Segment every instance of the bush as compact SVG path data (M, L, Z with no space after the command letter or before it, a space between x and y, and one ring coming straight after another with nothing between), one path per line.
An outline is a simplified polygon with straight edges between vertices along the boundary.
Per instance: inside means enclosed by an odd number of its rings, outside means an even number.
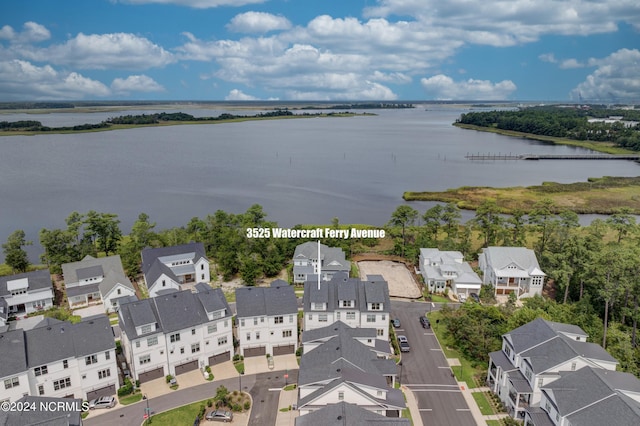
M212 399L208 399L210 400L207 400L207 407L211 408L213 404L213 400Z
M250 407L251 406L250 401L249 402L248 400L244 402L244 410L248 410Z
M200 404L199 417L201 417L201 419L204 415L206 411L205 405L203 403L201 406Z
M239 354L235 354L233 357L233 360L234 362L241 361L245 358Z
M140 386L140 380L136 380L135 384L136 382L136 388L139 388Z
M303 350L302 346L301 345L300 347L298 347L295 353L296 356L302 356Z
M173 376L171 375L167 375L166 378L166 383L169 383L173 378Z
M208 364L205 369L206 372L210 374L211 372L211 368Z
M242 411L242 409L240 405L236 403L232 405L232 411L237 412Z
M134 392L133 391L133 385L130 379L126 378L124 383L125 383L123 386L118 389L117 393L118 397L129 395Z
M121 340L120 342L119 340L115 342L116 348L116 354L122 354L122 347Z

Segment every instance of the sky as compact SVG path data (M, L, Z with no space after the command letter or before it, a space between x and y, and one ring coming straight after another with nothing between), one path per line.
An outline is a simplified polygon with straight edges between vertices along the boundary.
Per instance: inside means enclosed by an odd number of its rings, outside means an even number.
M640 103L640 0L63 0L1 0L0 5L0 101L75 100L193 100L212 101L269 100L292 101L513 100L621 103Z

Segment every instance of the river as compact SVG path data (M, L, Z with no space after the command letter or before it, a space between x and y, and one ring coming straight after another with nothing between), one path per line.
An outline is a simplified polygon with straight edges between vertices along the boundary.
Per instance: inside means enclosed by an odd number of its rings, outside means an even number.
M16 229L24 229L29 239L37 243L40 228L65 228L64 219L73 211L84 213L93 210L118 214L123 232L127 233L140 212L148 213L159 229L185 225L193 216L204 217L220 209L239 214L255 203L262 205L269 219L284 227L304 223L327 224L336 216L342 223L364 223L381 226L386 223L397 206L401 204L403 191L435 191L467 185L480 186L536 185L544 181L573 182L601 176L637 176L640 171L638 163L623 161L471 161L464 158L467 153L562 154L592 152L587 150L456 128L450 124L465 110L458 107L428 105L409 109L373 110L377 116L256 121L207 125L188 125L78 134L0 137L0 242ZM122 113L113 111L99 114L24 114L27 118L55 126L96 122ZM218 115L219 110L175 109L197 115ZM434 203L410 203L422 213ZM37 244L28 250L33 262L41 250ZM2 120L24 119L20 114L0 116Z

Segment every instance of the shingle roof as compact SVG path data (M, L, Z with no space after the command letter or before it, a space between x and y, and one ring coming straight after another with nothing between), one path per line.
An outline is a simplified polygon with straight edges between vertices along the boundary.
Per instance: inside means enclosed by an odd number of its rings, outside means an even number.
M301 341L304 345L304 343L320 340L326 340L344 333L352 338L376 338L376 330L372 328L354 328L350 327L340 320L334 323L325 327L303 331Z
M23 330L15 330L13 331L8 331L0 334L0 361L0 379L24 372L27 368L27 364L24 333Z
M146 248L141 251L142 261L142 271L146 276L153 263L160 257L178 255L188 253L195 253L194 262L201 258L207 258L203 244L199 242L193 242L186 244L173 246L156 248Z
M339 305L339 300L355 300L355 305L350 308L363 312L368 311L368 303L383 303L383 310L377 312L390 312L390 303L388 286L387 282L383 280L381 276L370 276L367 281L362 281L356 278L347 278L347 275L343 273L338 273L333 276L331 280L321 282L319 291L317 282L309 280L304 283L303 307L305 312L311 311L311 303L327 303L327 311L335 311ZM355 299L342 299L342 297L351 297L353 288L355 291Z
M235 292L236 296L237 318L261 316L265 315L268 316L290 314L297 314L298 310L294 287L286 284L281 286L267 287L247 287L237 288Z
M524 247L487 247L482 250L491 266L496 269L502 269L513 263L525 271L532 272L536 269L540 272L538 261L533 251Z
M99 292L99 283L92 284L79 286L69 287L66 288L67 297L74 297L76 296L90 294Z
M135 290L130 280L124 274L122 270L111 269L105 274L104 279L100 282L99 287L100 292L103 297L105 296L119 284L135 292Z
M551 339L558 335L558 332L563 332L580 335L586 338L586 334L583 330L576 326L548 321L540 317L503 335L510 338L514 349L518 354L547 340Z
M596 344L586 342L576 341L563 335L557 335L541 344L521 353L521 356L529 361L535 374L540 373L575 358L580 357L615 363L618 361L607 353L603 348Z
M158 314L158 318L164 332L168 333L181 330L209 322L208 317L201 303L199 303L198 298L189 290L185 290L167 295L158 296L153 299Z
M350 271L351 263L346 260L344 252L341 248L330 247L320 243L320 259L322 260L321 269L324 271ZM294 259L318 259L318 244L315 242L307 242L297 246L294 252ZM294 274L299 273L310 273L306 269L302 271L301 266L294 266Z
M296 417L295 422L295 426L368 426L372 425L381 426L410 426L410 419L386 417L355 405L344 402L335 404L331 404L303 416Z
M206 312L214 312L222 310L225 310L225 316L231 315L231 310L222 290L219 288L214 289L206 284L204 284L207 288L201 287L196 295L196 296L200 301Z
M7 282L10 281L26 278L28 279L28 287L29 291L45 289L52 289L53 286L49 270L45 268L44 270L40 270L23 273L15 275L5 276L0 276L0 297L5 296L10 294L7 288Z
M62 265L64 280L67 285L76 283L85 278L89 278L99 276L104 276L104 274L111 270L118 272L124 275L121 259L119 255L114 255L105 257L95 258L87 256L81 261L66 263ZM100 268L102 269L102 273L100 273Z

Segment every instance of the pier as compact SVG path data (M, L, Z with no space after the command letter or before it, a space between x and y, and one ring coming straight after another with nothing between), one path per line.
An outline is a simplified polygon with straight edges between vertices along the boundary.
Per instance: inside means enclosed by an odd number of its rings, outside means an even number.
M564 155L544 154L540 155L534 154L504 154L500 153L496 154L483 154L479 153L475 154L470 154L468 152L465 158L471 160L483 160L487 161L504 160L578 160L625 160L640 161L640 155L626 154L588 154Z

